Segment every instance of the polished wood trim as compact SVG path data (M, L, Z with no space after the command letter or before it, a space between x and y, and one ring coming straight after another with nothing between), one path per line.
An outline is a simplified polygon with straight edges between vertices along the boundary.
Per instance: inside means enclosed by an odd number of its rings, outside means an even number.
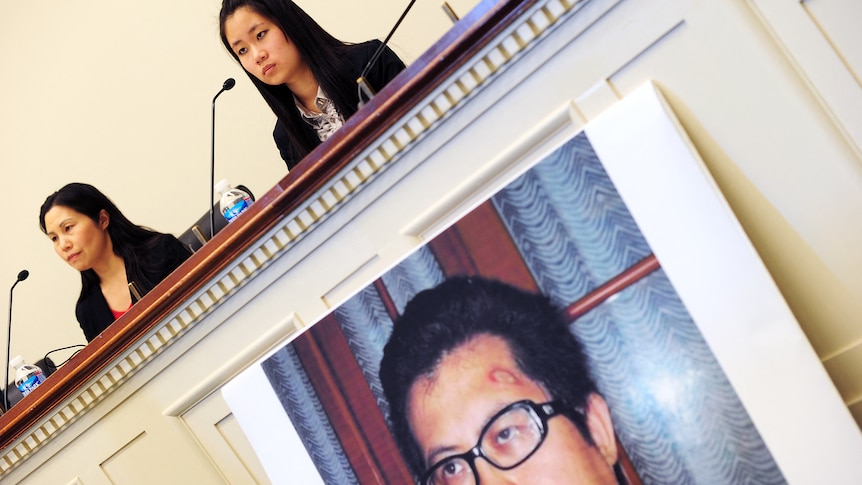
M534 279L504 224L491 201L486 201L438 236L428 243L446 278L459 275L481 275L486 278L497 279L530 292L540 291Z
M292 344L313 387L320 403L330 422L344 453L360 483L366 484L409 483L412 479L403 461L397 458L397 450L373 396L334 316L330 314Z
M458 229L459 224L457 223L452 227L445 231L430 241L429 240L428 246L441 268L445 277L447 278L459 275L463 275L468 276L478 274L478 269L472 257L466 249L464 241Z
M366 484L412 483L413 478L401 456L367 381L335 317L331 315L312 327L306 334L294 341L294 345L312 384L348 459L361 483ZM306 350L312 347L318 349L312 354Z
M637 282L652 272L660 268L660 264L655 255L651 254L642 260L628 268L623 272L594 290L587 295L572 304L564 310L565 318L570 322L575 320L611 297Z
M383 305L390 320L394 321L398 318L399 314L394 301L391 296L382 279L378 279L373 282L373 285L378 294Z

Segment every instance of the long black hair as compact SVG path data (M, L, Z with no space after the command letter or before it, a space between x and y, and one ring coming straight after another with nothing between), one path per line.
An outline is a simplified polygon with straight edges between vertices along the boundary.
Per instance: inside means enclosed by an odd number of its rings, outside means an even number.
M341 41L327 32L303 10L291 0L223 0L219 18L220 36L225 47L234 59L239 60L225 35L225 23L239 7L248 7L273 22L295 46L321 88L332 101L342 118L346 120L356 112L359 101L355 78L344 61L347 51L352 44ZM285 85L271 86L257 79L253 74L245 71L286 130L290 141L297 153L297 160L301 159L319 144L319 139L313 129L303 121L295 105L293 94Z
M144 293L148 291L159 282L150 281L143 269L145 265L145 258L156 245L159 239L166 235L148 228L134 224L122 213L112 201L94 186L83 183L70 183L47 197L40 210L39 222L42 232L47 234L45 219L46 213L55 206L67 207L90 218L98 225L101 211L105 210L109 217L107 231L112 243L114 253L123 258L127 271L127 278L137 284ZM94 288L98 287L100 280L93 269L81 270L82 286L81 297L85 296Z

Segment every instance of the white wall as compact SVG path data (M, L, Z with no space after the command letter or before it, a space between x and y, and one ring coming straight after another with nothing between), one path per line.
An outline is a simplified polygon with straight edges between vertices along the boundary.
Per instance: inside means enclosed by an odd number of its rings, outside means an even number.
M244 184L260 196L287 173L270 136L275 118L238 65L223 48L218 36L218 0L123 2L107 0L73 1L48 0L40 2L7 2L0 17L0 163L7 210L0 247L0 287L5 295L21 268L30 270L30 278L15 288L11 355L22 354L31 364L50 350L86 342L73 313L80 286L80 276L54 254L51 244L38 228L38 209L48 195L70 181L93 183L109 196L133 222L178 235L208 210L209 185L211 100L227 77L235 77L238 86L218 99L217 112L216 178ZM301 0L297 2L335 36L353 42L385 37L409 2L390 0ZM438 2L417 2L389 44L408 64L452 26ZM457 0L449 2L462 17L476 4L476 0ZM4 324L8 315L8 298L0 297ZM59 360L68 352L52 355Z

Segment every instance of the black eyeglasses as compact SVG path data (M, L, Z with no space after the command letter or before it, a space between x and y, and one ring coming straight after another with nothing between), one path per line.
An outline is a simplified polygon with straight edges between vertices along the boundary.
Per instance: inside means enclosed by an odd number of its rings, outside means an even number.
M527 399L509 405L493 416L483 428L477 443L473 448L462 454L450 456L436 463L427 470L421 480L421 485L479 485L479 480L474 461L480 457L496 468L502 470L510 470L520 465L532 456L539 448L547 435L549 418L562 413L562 407L559 402L552 402L537 404Z

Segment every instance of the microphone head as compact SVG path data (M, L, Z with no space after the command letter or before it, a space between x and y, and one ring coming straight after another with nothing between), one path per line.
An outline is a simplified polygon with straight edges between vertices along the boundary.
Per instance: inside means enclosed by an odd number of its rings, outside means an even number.
M223 88L224 90L228 90L232 89L235 85L235 83L236 83L234 78L228 78L223 84Z
M29 271L25 269L25 270L20 271L17 277L17 281L22 281L26 280L29 276Z

